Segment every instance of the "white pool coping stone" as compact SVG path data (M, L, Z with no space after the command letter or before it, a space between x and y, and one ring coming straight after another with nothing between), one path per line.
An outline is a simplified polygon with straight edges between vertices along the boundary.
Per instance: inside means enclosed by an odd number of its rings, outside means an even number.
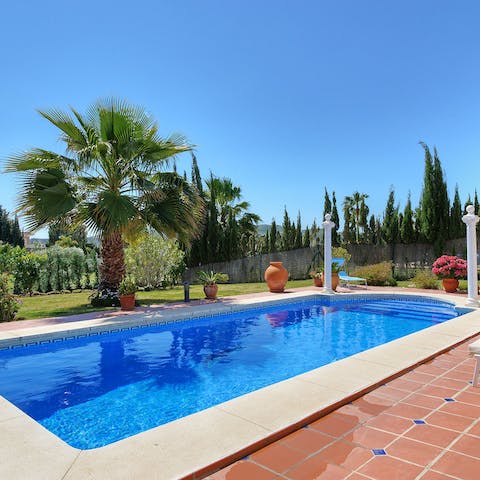
M376 385L475 335L480 333L480 309L456 318L250 393L100 448L88 450L78 450L68 445L9 402L0 395L0 479L28 480L141 479L147 478L168 479L194 478L191 473L203 470L211 465L221 465L221 460L244 456L249 446L261 446L262 442L310 419L320 412L336 406ZM165 323L203 316L217 315L246 309L313 299L320 295L315 292L293 292L276 297L236 298L224 302L136 315L110 317L17 330L0 332L0 348L10 348L26 344L37 343L106 331L129 329L142 325ZM448 295L409 293L367 292L333 295L332 300L359 299L360 295L371 297L419 297L450 302L458 307L465 307L466 298Z

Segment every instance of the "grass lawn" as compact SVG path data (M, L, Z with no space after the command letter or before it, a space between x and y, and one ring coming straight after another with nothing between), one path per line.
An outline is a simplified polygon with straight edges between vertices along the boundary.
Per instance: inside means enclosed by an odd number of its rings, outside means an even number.
M77 293L42 295L20 298L22 303L16 319L32 319L77 314L95 311L112 310L112 308L95 308L91 306L88 298L92 291L85 291ZM142 305L148 305L183 301L183 286L178 286L170 289L145 292L137 292L137 298ZM265 282L258 283L225 284L219 285L219 296L227 296L263 292L268 291ZM192 300L204 298L202 285L192 285L190 289L190 296ZM287 288L312 286L312 279L294 280L288 282ZM397 282L399 287L414 287L411 280ZM459 290L467 291L467 280L460 280ZM442 289L441 281L438 281L438 288Z
M48 295L38 295L30 297L20 297L22 303L16 319L32 319L77 314L95 311L112 310L112 308L95 308L90 305L88 297L93 292L89 291L85 291L77 293L54 294ZM162 303L183 301L184 295L184 291L183 286L178 286L170 289L145 292L137 292L137 298L142 305L149 305ZM259 283L227 284L219 285L219 295L226 296L262 292L267 291L266 283L263 282ZM190 289L190 299L194 300L204 298L203 285L192 285ZM308 286L312 285L312 279L305 280L288 281L287 288Z

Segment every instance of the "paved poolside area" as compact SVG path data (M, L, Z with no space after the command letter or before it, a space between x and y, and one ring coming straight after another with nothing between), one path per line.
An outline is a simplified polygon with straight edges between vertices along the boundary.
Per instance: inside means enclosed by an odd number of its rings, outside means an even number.
M467 355L470 340L368 393L322 418L208 477L211 480L261 480L280 479L303 480L323 479L327 480L411 480L415 479L432 480L478 480L480 476L480 388L473 388L470 383L474 360Z
M480 314L466 315L415 334L260 390L209 409L98 449L81 451L68 446L0 398L0 459L0 478L17 479L144 479L192 479L209 478L213 480L298 479L424 479L428 480L480 478L480 390L469 384L474 362L467 354L467 346L480 332ZM24 342L28 339L38 340L46 335L56 337L114 327L143 324L153 319L186 318L190 315L229 311L253 303L300 297L320 290L310 287L279 295L266 293L224 298L217 302L198 301L187 304L173 304L140 309L126 316L116 312L95 312L74 317L15 322L0 325L0 343ZM344 293L408 292L408 289L369 288L365 289L340 289ZM443 292L423 291L428 294L451 300L462 306L466 296L461 294L445 296ZM225 467L229 463L247 454L245 458ZM412 288L414 294L423 293Z

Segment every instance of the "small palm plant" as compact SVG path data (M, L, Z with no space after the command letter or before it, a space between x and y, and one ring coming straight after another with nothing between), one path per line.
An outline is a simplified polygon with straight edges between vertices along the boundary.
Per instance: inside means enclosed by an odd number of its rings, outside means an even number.
M207 299L216 299L218 290L217 282L228 282L229 278L227 274L211 271L198 271L197 275L199 279L204 285L204 292Z

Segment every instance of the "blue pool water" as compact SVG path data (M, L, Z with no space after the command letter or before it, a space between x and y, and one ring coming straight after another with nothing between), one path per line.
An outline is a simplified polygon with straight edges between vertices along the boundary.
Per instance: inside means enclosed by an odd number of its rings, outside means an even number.
M130 330L0 351L0 394L72 446L83 449L99 447L220 403L230 399L447 320L458 315L451 304L438 302L385 300L358 301L350 303L325 299L252 310L152 327L141 327Z

